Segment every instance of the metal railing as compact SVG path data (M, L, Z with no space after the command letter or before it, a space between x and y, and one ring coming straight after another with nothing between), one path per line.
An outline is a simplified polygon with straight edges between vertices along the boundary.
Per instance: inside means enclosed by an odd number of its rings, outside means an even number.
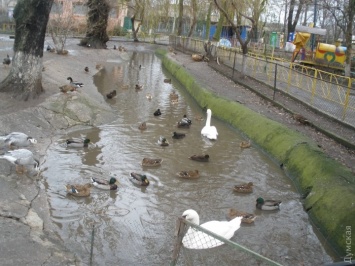
M285 93L315 109L333 118L353 127L355 126L355 79L320 70L315 68L293 63L282 58L276 58L273 54L269 55L252 52L246 56L246 71L247 75L269 86L271 94L274 88ZM219 59L218 63L223 64L231 68L234 76L234 71L242 72L242 66L243 56L240 47L228 47L220 46L216 43L212 43L212 56ZM176 49L188 53L205 53L204 48L205 40L194 39L178 36L170 36L169 43Z

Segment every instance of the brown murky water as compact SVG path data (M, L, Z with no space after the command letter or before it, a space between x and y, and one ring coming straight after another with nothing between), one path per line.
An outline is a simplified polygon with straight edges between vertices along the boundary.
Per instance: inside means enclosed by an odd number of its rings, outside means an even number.
M49 148L44 167L49 167L44 173L53 221L58 225L57 232L71 250L76 251L85 263L89 265L91 244L93 240L93 265L170 265L174 241L175 220L187 209L192 208L199 212L201 222L212 220L225 220L230 207L258 215L253 225L243 224L231 240L284 265L321 265L332 260L322 240L318 239L303 209L299 194L295 190L291 181L276 164L254 146L244 150L238 147L243 138L235 129L212 117L212 125L216 126L219 133L218 140L213 142L202 138L200 132L206 121L196 121L195 116L207 116L174 79L172 84L164 83L163 79L171 77L162 68L160 59L150 53L133 53L130 61L119 63L107 63L102 71L93 78L103 97L113 89L117 89L117 97L108 101L117 115L117 120L112 124L72 133L69 137L89 137L93 143L88 149L68 149L60 146L68 136L64 136ZM178 265L260 265L251 256L235 251L226 245L215 249L197 251L183 250ZM76 198L66 195L64 183L89 183L91 177L108 178L114 175L120 182L118 191L104 191L94 188L89 198ZM281 211L262 212L255 209L255 199L259 197L282 200ZM148 187L138 187L131 183L128 174L133 171L146 174L151 183ZM232 190L235 184L254 181L254 192L250 194L237 194ZM199 169L201 177L196 180L186 180L175 176L178 171ZM162 166L144 169L140 164L144 157L163 158ZM193 121L190 129L177 129L176 124L185 113ZM190 155L203 153L210 154L210 163L201 163L189 160ZM157 142L160 136L166 137L171 144L167 147L160 147ZM185 139L177 140L171 138L174 131L187 133ZM171 104L169 96L173 89L179 96L178 103ZM147 130L139 131L138 126L143 121L147 121ZM163 114L159 117L153 116L153 112L159 108ZM143 84L143 89L138 91L133 88L135 84ZM147 93L152 94L152 100L147 99Z

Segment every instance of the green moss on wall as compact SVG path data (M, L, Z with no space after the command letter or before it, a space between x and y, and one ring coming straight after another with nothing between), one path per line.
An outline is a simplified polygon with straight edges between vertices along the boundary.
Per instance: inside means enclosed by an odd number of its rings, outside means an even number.
M305 197L304 205L312 220L325 237L340 255L346 257L349 250L355 251L355 240L346 242L346 229L350 226L355 232L355 176L350 170L336 161L331 159L324 154L311 139L261 115L252 111L240 104L217 96L204 88L183 68L165 55L162 60L164 67L177 79L183 84L186 89L201 107L206 106L212 110L214 116L232 125L246 135L262 149L279 162L284 164L286 173L294 180L300 191ZM160 56L164 54L159 52Z

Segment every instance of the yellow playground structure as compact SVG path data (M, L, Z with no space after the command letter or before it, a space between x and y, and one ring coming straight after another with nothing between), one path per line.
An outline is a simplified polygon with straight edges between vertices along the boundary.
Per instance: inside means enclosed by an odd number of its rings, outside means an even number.
M321 29L303 26L296 26L296 35L293 43L295 47L292 57L292 62L297 62L303 65L311 66L327 71L335 73L342 73L344 69L344 64L346 57L346 47L342 47L339 39L334 45L330 44L322 43L315 39L316 46L314 51L306 47L312 33L313 34L318 37L326 34L326 29ZM298 55L300 57L297 61L296 59Z

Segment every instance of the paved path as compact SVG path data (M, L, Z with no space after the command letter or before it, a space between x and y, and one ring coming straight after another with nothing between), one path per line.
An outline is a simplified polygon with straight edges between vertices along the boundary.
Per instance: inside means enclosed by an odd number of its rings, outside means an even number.
M324 152L334 159L341 162L355 172L355 132L353 128L348 127L343 124L319 114L306 107L299 102L279 92L275 92L275 98L278 102L272 101L273 92L270 88L263 84L247 77L243 79L238 73L234 73L233 80L228 77L232 77L232 70L222 65L219 65L212 61L210 63L193 61L190 54L185 54L178 51L176 55L170 54L171 58L186 68L205 88L210 90L218 95L240 103L252 110L289 127L306 135L317 143L319 147L323 148ZM302 125L293 118L293 113L303 114L310 121L311 126Z

